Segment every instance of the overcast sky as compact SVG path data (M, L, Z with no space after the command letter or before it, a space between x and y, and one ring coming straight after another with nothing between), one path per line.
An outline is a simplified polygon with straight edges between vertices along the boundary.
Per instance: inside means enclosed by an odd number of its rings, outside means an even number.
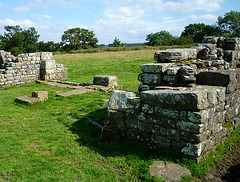
M191 23L203 23L212 25L216 23L217 17L223 15L231 10L236 11L240 11L240 0L0 0L0 34L4 34L4 26L9 25L19 25L25 29L29 27L35 27L40 35L40 40L60 42L62 34L68 29L77 27L84 28L94 31L100 43L108 44L113 42L114 37L119 38L122 42L133 43L138 43L145 42L146 36L148 34L166 30L175 36L179 36L184 28Z

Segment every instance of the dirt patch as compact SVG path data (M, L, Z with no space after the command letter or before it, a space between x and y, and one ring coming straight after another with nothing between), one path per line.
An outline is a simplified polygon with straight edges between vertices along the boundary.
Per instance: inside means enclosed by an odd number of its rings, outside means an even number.
M209 171L207 176L206 177L203 181L205 182L209 181L224 182L234 182L232 181L240 182L240 143L238 143L235 148L234 147L231 151L224 154L223 159L220 160L218 166L217 164L216 168Z

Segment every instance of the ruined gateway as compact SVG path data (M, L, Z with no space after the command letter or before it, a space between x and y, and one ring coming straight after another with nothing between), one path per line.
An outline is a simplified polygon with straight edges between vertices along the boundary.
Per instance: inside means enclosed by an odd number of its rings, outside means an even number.
M143 142L152 147L170 149L186 155L199 161L204 156L209 152L238 126L239 122L240 93L239 86L240 46L240 38L208 37L204 38L203 43L199 44L194 47L186 49L172 49L155 52L154 58L158 63L145 64L141 66L142 73L138 75L138 80L143 83L139 85L138 92L120 90L114 91L110 98L108 106L107 117L104 128L102 130L102 138L106 140L126 140L139 142Z

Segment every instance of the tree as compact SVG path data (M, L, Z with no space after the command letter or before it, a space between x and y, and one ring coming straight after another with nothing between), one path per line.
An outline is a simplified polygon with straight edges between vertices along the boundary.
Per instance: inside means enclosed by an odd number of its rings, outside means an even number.
M240 37L240 12L235 11L231 11L227 13L225 13L223 17L221 16L218 17L218 22L217 22L219 27L223 34L226 34L227 36L236 37Z
M66 30L62 36L62 42L66 49L71 50L77 50L82 48L97 47L98 40L93 32L86 29L74 28Z
M26 30L23 30L21 27L17 25L18 26L6 26L4 27L6 31L4 34L0 36L0 49L2 49L6 51L12 52L13 55L16 55L21 53L32 52L36 52L37 48L37 46L36 44L40 35L37 34L37 32L34 27L31 27Z
M116 36L113 42L113 47L123 47L124 45L124 43L121 43L121 42Z
M53 41L43 42L45 41L41 41L37 43L38 51L49 52L60 51L62 46L61 43L54 43Z
M191 37L194 42L202 42L203 38L205 35L212 36L219 36L221 33L220 29L216 26L212 25L206 25L203 23L199 23L197 24L190 24L187 26L185 28L181 35L181 37Z
M169 32L164 30L165 31L161 31L153 34L153 33L147 35L146 41L149 41L145 44L151 46L167 45L173 45L174 43L175 36L174 38Z

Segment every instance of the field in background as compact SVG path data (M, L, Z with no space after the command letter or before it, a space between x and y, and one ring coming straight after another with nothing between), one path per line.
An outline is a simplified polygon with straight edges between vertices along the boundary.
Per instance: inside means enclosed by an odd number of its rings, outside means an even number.
M143 145L126 142L103 142L100 138L100 129L90 124L86 116L102 124L105 118L107 103L106 99L110 97L111 93L99 92L86 93L65 98L56 97L56 91L67 91L71 89L53 87L37 83L35 84L9 87L0 89L0 181L93 181L161 181L158 179L151 177L148 170L148 166L155 160L164 160L178 163L189 168L194 176L195 180L205 175L208 168L213 167L221 160L223 154L233 150L239 146L240 131L239 127L224 144L219 146L206 160L197 165L194 161L186 158L170 151L162 150L152 150ZM118 83L128 90L137 90L138 86L137 76L141 72L140 67L142 64L154 62L153 57L155 50L137 50L133 51L113 52L104 52L88 54L62 54L54 55L54 59L68 68L69 81L78 82L85 82L92 83L94 75L113 75L118 76ZM14 99L19 96L26 95L30 95L32 91L37 91L40 90L46 90L49 94L49 99L41 105L32 107L14 103ZM193 178L186 178L185 181L189 181Z

